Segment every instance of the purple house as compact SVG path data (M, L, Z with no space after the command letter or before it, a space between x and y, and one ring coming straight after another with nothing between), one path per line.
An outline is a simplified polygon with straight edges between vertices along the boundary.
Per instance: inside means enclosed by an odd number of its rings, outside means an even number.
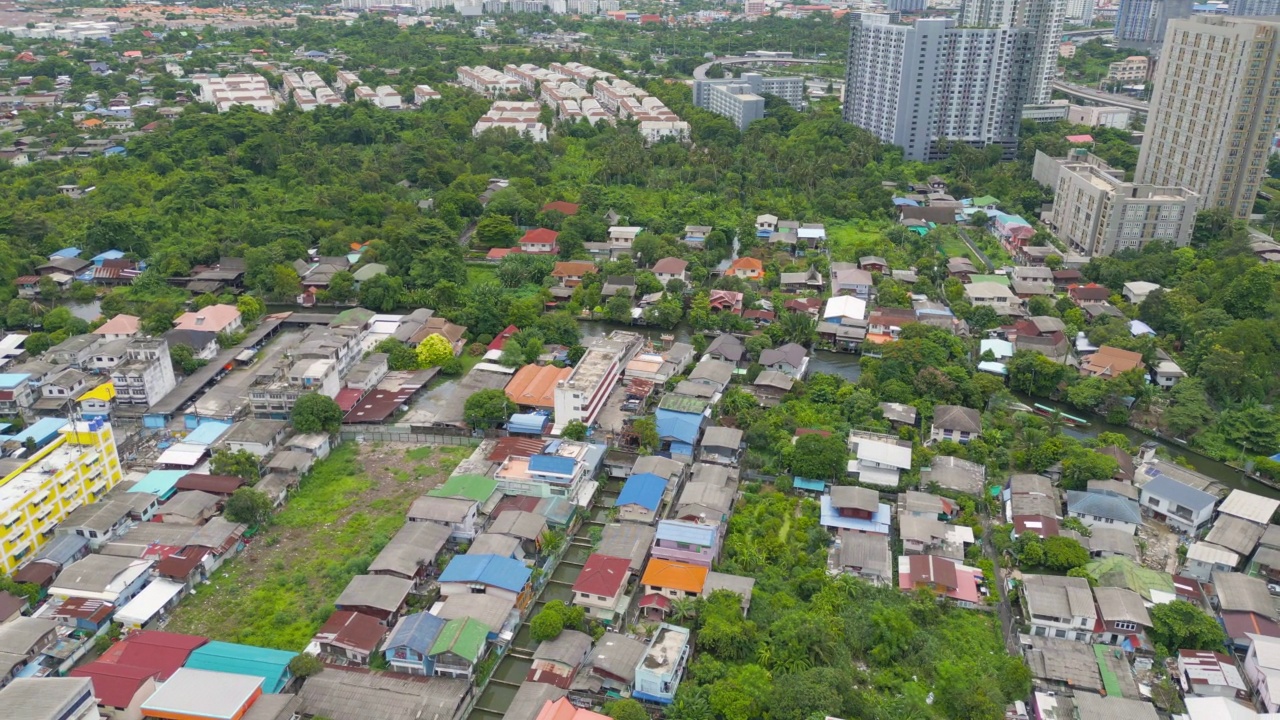
M681 520L662 520L657 525L654 542L651 552L651 557L709 567L718 559L723 538L721 524L710 524Z

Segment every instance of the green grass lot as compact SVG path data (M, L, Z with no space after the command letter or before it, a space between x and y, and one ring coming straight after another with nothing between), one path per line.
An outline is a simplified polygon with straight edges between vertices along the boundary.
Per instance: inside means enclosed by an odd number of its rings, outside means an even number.
M839 262L855 262L862 256L867 254L883 241L882 233L886 225L867 221L844 222L828 223L826 227L832 260Z
M939 244L939 249L947 258L956 257L966 257L970 259L976 267L981 267L982 263L969 249L965 243L957 237L948 237Z
M221 567L212 580L182 601L165 630L207 636L213 639L300 652L332 612L333 604L353 576L365 572L370 562L404 522L407 509L414 500L444 480L460 460L471 453L470 447L408 447L402 444L343 444L311 471L268 528L260 532L244 552Z

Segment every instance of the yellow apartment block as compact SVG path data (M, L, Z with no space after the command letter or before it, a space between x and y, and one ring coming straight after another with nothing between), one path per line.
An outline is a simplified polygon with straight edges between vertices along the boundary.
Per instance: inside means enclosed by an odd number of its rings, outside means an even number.
M57 526L70 512L84 504L95 502L123 479L115 441L110 424L100 421L68 423L54 440L30 457L0 459L0 470L6 474L0 484L0 572L11 574L27 558L53 537Z

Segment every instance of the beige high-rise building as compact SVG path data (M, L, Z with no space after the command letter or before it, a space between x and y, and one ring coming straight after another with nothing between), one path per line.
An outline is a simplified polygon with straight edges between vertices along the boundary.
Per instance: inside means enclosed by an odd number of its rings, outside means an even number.
M1154 82L1155 86L1135 176L1136 184L1184 187L1200 195L1200 208L1229 207L1237 217L1248 217L1264 174L1270 146L1280 118L1280 21L1270 18L1201 15L1169 22Z

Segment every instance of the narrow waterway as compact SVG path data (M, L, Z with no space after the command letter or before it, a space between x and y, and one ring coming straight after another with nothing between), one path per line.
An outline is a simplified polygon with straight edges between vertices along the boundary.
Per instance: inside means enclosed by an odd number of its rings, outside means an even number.
M603 527L608 510L615 503L623 482L614 480L607 482L598 495L587 520L578 528L562 558L535 602L528 616L532 619L549 601L558 600L568 603L572 598L572 588L592 550L591 529ZM538 644L531 639L530 625L527 619L521 625L512 641L511 646L497 665L488 683L478 698L467 720L499 720L507 711L532 665L532 655Z

